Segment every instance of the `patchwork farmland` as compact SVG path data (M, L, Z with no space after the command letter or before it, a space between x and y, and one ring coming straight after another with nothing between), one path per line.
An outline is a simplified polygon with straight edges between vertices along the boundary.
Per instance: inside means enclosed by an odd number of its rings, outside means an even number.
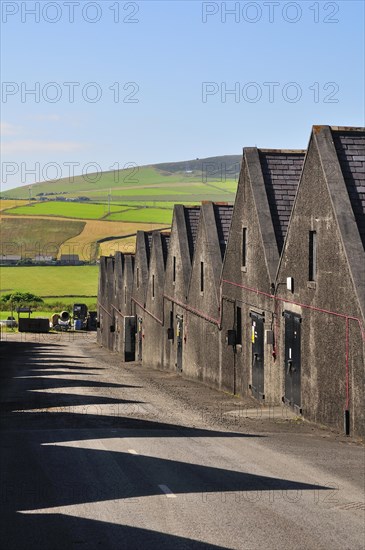
M52 182L42 182L13 189L2 193L0 204L1 216L1 256L21 257L21 264L38 258L51 257L59 261L62 256L76 255L82 262L94 264L101 255L114 255L116 251L133 253L135 249L135 237L138 230L149 231L157 229L168 229L171 224L174 204L194 205L206 200L233 202L236 190L241 156L227 156L186 162L162 164L142 167L131 166L119 171L76 177L72 181L64 179ZM94 305L97 288L97 279L93 271L87 271L85 266L17 267L2 268L0 291L29 291L46 298L46 310L56 301L65 303L76 298L66 298L71 293L90 306ZM41 289L36 281L42 279Z
M77 254L82 261L95 262L100 254L110 250L112 254L117 250L134 252L134 237L137 231L167 228L171 225L173 205L179 202L188 205L198 204L204 200L232 202L236 193L240 156L228 156L184 162L141 167L132 166L119 171L76 177L71 181L65 178L52 182L43 182L16 188L3 193L1 204L2 255L21 255L24 259L47 254L59 259L62 254Z

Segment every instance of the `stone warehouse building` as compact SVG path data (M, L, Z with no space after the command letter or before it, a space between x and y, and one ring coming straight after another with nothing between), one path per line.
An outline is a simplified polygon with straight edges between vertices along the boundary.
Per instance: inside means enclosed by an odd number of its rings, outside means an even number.
M186 329L184 325L188 291L194 252L197 236L200 213L200 207L185 207L177 204L174 208L173 220L163 287L163 296L164 300L163 313L164 325L163 338L161 342L162 348L162 367L168 369L175 369L181 373L184 368L184 346L186 339Z
M232 223L222 275L222 361L223 387L230 392L241 395L252 394L261 401L265 401L271 404L279 401L279 387L278 364L273 343L275 326L275 308L271 295L275 293L276 274L291 211L301 174L305 151L267 150L245 147L235 203Z
M300 184L296 197L276 281L280 298L276 312L280 317L280 342L278 353L280 376L280 390L286 401L300 409L306 418L340 428L344 417L347 431L365 434L365 393L364 389L365 359L365 130L361 129L322 126L313 128ZM288 289L285 282L289 277L290 284Z
M188 376L197 378L214 387L222 389L222 352L220 334L220 320L221 304L220 283L224 258L232 219L233 207L228 205L211 203L202 205L200 215L194 254L187 295L187 304L185 310L185 321L183 364L183 372Z
M196 208L175 205L171 234L138 232L135 256L118 254L113 258L101 258L99 284L99 319L98 340L101 345L120 354L122 360L134 359L142 361L147 367L168 369L237 395L252 395L262 406L284 403L308 419L358 435L365 435L364 409L365 341L365 128L313 127L307 151L244 148L235 206L208 202Z
M134 342L135 318L132 314L132 294L134 275L134 255L117 252L114 257L100 257L98 300L98 328L97 335L98 343L111 351L115 351L119 353L124 361L134 359Z

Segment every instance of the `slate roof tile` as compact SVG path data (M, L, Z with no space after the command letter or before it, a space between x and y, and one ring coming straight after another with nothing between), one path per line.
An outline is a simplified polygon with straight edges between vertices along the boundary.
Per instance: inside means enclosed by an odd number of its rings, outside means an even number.
M170 234L168 233L161 233L162 251L163 251L164 263L166 267L166 265L167 257L169 249L170 241Z
M145 241L146 249L147 259L148 265L150 261L152 242L152 232L144 232Z
M197 235L200 213L200 207L184 207L184 212L188 239L190 258L192 262L194 252Z
M365 127L362 131L338 130L331 129L332 133L333 139L340 165L347 189L362 243L365 251L365 149Z
M213 206L216 223L218 235L222 259L223 260L228 239L231 223L233 212L233 206L229 205L223 205L213 204Z
M283 245L296 192L299 182L302 170L305 154L302 152L294 153L296 152L262 151L259 150L259 155L265 186L279 252L281 252Z

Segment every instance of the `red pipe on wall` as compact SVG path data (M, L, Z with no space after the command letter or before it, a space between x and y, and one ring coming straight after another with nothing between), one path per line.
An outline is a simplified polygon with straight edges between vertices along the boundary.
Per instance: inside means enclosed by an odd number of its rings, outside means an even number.
M349 319L347 316L346 321L346 353L345 351L346 359L346 403L345 410L349 410Z
M258 294L264 295L278 301L285 302L290 304L295 305L308 309L313 310L346 319L353 320L357 321L361 332L363 341L365 341L365 330L362 326L362 322L359 318L343 313L333 312L333 311L297 302L255 289L246 286L241 284L232 282L228 280L222 279L222 282L248 290Z
M363 342L365 339L365 331L359 318L342 313L340 313L310 305L305 304L284 298L238 283L224 279L220 281L230 285L241 288L259 295L262 295L274 300L274 312L276 316L274 329L275 328L276 335L273 352L276 357L277 351L276 344L278 340L277 312L276 303L283 302L293 305L345 319L346 326L345 331L345 344L346 350L345 355L346 379L346 410L348 410L350 400L349 395L349 320L353 320L358 323L361 333ZM164 293L163 298L175 303L186 310L218 326L220 330L222 327L223 298L222 291L222 287L220 284L220 314L219 319L214 318L207 315L199 310L188 305L165 294ZM131 298L141 309L153 318L160 324L163 325L164 321L157 317L134 298ZM98 305L111 317L113 316L98 302ZM112 307L120 314L121 314L113 305Z
M346 347L345 356L345 376L346 396L345 411L349 410L350 395L349 384L349 321L353 320L358 323L361 333L363 342L365 339L365 331L362 325L362 322L359 318L345 314L336 312L322 308L293 301L274 295L237 283L228 280L222 279L222 281L233 286L239 287L257 294L263 295L272 299L276 302L283 302L323 313L346 319L345 320L345 349ZM276 314L276 307L275 312Z
M220 314L220 319L216 319L207 315L199 310L192 307L169 296L165 294L163 296L170 301L180 306L186 310L191 312L215 324L220 328L221 322L221 316Z
M101 302L98 302L98 306L106 312L104 313L108 313L106 314L110 316L108 317L112 317L112 316L108 310L101 304L99 303Z
M163 325L163 321L158 318L151 312L145 308L142 304L132 297L131 300L135 303L145 312L153 318L160 324Z

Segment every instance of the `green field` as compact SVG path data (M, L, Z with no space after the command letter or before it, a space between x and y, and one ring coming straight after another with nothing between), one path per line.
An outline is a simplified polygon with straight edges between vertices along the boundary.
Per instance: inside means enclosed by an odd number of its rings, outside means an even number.
M70 202L66 202L46 201L27 205L6 210L2 213L9 215L36 216L53 216L82 219L100 219L108 214L108 204L94 204ZM112 212L116 212L123 209L119 206L111 205L110 210Z
M21 255L28 258L37 255L46 255L57 256L58 249L62 243L70 239L74 238L82 232L85 226L85 222L81 221L54 220L46 219L34 219L28 218L22 219L12 218L3 218L0 225L1 241L3 254L10 254Z
M113 200L113 206L119 206L122 211L122 207L129 208L127 207L142 208L146 207L155 208L169 209L173 210L175 204L183 204L187 206L192 206L199 205L201 201L178 201L156 200Z
M144 208L134 209L122 212L111 214L105 220L147 223L152 223L171 224L173 211L170 209L154 208L150 207L148 208Z
M28 292L44 297L80 296L93 297L97 296L98 272L98 266L37 266L33 267L1 267L0 272L0 289L1 293L8 293L17 291Z

